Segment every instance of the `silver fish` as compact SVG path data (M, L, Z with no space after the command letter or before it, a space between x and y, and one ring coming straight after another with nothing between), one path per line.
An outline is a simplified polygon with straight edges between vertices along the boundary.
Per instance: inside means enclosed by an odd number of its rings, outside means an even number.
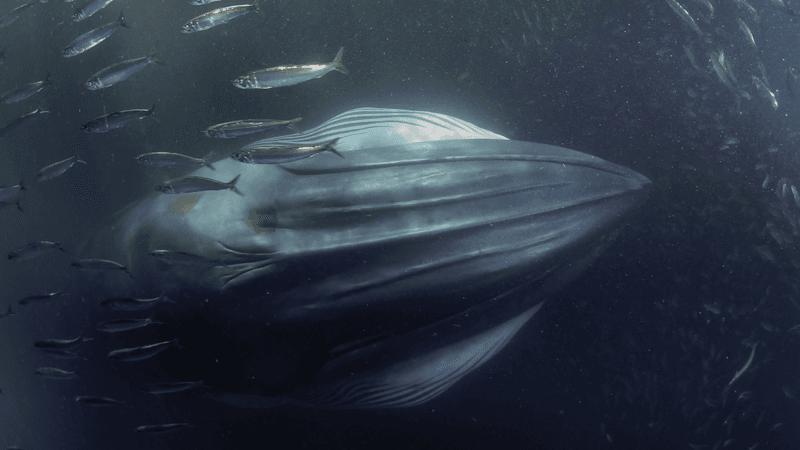
M73 339L50 339L42 340L34 342L34 347L42 349L52 349L69 350L84 342L95 340L92 338L88 338L81 336L78 337Z
M76 396L75 399L77 402L99 407L112 406L125 406L131 408L133 408L122 401L117 400L105 397L91 396Z
M62 369L51 367L41 367L35 370L35 374L43 378L52 379L56 379L65 380L78 378L79 376L78 372L62 370Z
M16 197L20 194L22 190L28 190L24 186L22 181L17 185L0 188L0 202L8 201Z
M59 242L40 241L31 243L24 247L13 251L8 254L8 259L14 261L24 261L32 259L39 256L52 249L57 249L66 252Z
M7 26L17 20L26 9L35 4L32 0L31 2L21 5L17 7L7 14L0 19L0 28Z
M753 19L756 23L760 23L760 16L755 8L744 0L734 0L738 5L746 10L751 14Z
M30 124L35 118L37 116L41 114L47 114L50 112L45 110L40 110L38 108L24 115L18 117L13 120L4 127L0 129L0 137L6 136L13 132L17 131L22 128Z
M264 132L286 126L296 132L300 132L295 124L303 119L299 117L291 120L250 119L228 122L214 125L202 131L206 136L216 138L232 138Z
M127 79L143 69L150 64L160 62L154 56L156 52L155 47L145 56L124 61L109 66L94 74L86 83L88 90L98 90L112 86Z
M15 103L26 99L39 92L47 86L53 84L50 80L50 75L48 74L44 80L30 83L22 87L6 93L0 100L1 101L6 104Z
M155 103L150 109L134 109L115 112L96 118L89 122L81 126L81 130L90 133L100 133L107 132L114 129L120 128L132 122L145 118L154 114Z
M136 426L135 431L149 434L159 434L164 433L186 427L192 427L192 425L188 423L172 423L168 424L146 425L137 427Z
M200 6L209 4L220 1L221 0L190 0L190 2L189 3L196 6Z
M49 165L41 169L36 176L38 181L46 181L58 177L64 173L76 163L88 164L87 163L79 159L77 155Z
M173 340L132 348L127 348L115 350L108 353L108 358L117 361L140 361L152 357L165 350L173 346L179 346L179 339L173 339Z
M162 322L157 321L153 321L152 318L138 319L119 319L101 322L95 325L95 330L103 332L114 333L142 328L152 324L162 324Z
M752 77L753 82L756 86L759 91L761 91L764 96L769 99L774 109L778 108L778 104L776 96L766 85L763 81L754 75Z
M130 26L124 19L123 14L124 10L121 10L117 20L94 29L81 35L72 41L68 46L63 49L62 56L66 58L78 55L94 47L109 37L120 27L130 28Z
M696 32L699 36L703 37L704 33L700 29L692 17L685 8L681 5L675 0L666 0L667 3L686 24Z
M216 9L203 14L192 19L182 26L182 33L192 33L206 30L216 26L224 24L235 18L246 14L252 11L261 14L259 6L259 0L255 0L253 4L247 5L235 5Z
M43 348L41 350L50 355L62 359L82 359L86 360L88 359L74 352L68 350L58 349Z
M0 319L14 315L15 315L11 307L11 304L9 303L7 310L5 313L0 313Z
M290 86L321 77L326 74L335 70L345 74L349 74L342 61L344 47L341 47L335 58L331 63L325 64L290 65L273 67L250 72L232 81L237 88L244 89L268 89L277 87Z
M244 163L257 164L278 164L290 162L310 157L323 152L329 151L343 158L345 157L332 147L337 143L338 139L334 139L326 144L307 146L309 145L289 146L249 146L231 155L232 158Z
M198 387L203 386L204 381L200 380L201 381L189 382L174 382L176 381L149 384L140 388L140 392L157 395L169 393L176 393Z
M157 185L155 189L167 194L187 193L214 190L220 190L229 189L238 194L243 195L240 191L236 189L235 185L241 175L237 175L234 179L227 183L221 182L206 178L197 176L190 176L166 181L162 185Z
M150 309L164 302L176 303L173 301L166 297L166 293L164 293L160 296L155 298L149 299L119 298L110 298L102 301L100 305L112 310L123 311L140 311Z
M787 14L791 16L797 16L796 12L789 8L784 1L785 0L772 0L773 5L779 10L786 14Z
M46 294L34 295L25 297L19 300L19 305L25 305L33 301L50 300L58 297L64 295L64 292L60 291L57 291L52 293Z
M91 16L105 7L114 0L90 0L87 4L81 8L77 9L72 16L73 21L78 22L87 18Z
M739 27L745 35L750 45L757 49L757 46L755 42L754 37L751 31L745 22L740 18L738 18Z
M135 158L141 164L159 167L190 167L205 166L213 170L215 169L209 161L213 154L213 150L204 157L200 159L180 154L167 152L158 152L148 153L140 155Z
M71 266L84 270L97 270L101 271L118 270L125 271L133 279L133 275L128 271L127 267L114 261L99 259L80 259L71 263Z

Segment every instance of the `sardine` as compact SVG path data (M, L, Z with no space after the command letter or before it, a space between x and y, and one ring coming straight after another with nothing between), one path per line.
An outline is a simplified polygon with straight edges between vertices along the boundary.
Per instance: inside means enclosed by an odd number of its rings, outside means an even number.
M751 31L744 21L740 18L738 18L739 27L745 35L749 43L757 50L757 46L755 42L754 37Z
M113 261L100 259L80 259L82 260L77 260L71 263L71 266L83 270L94 270L103 271L120 270L126 272L133 279L133 275L128 270L126 266Z
M219 25L227 23L233 19L247 14L252 11L261 14L259 6L259 0L255 0L253 4L247 5L235 5L216 9L203 14L192 19L182 26L182 33L192 33L206 30Z
M222 182L198 176L188 176L181 178L166 181L162 184L156 186L155 189L167 194L187 193L214 190L220 190L229 189L238 194L243 195L240 191L236 189L235 185L241 175L237 175L234 179L227 183Z
M192 425L188 423L172 423L168 424L146 425L137 427L136 426L135 431L149 434L159 434L164 433L186 427L192 427Z
M100 133L107 132L114 129L120 128L132 122L145 118L154 114L155 103L150 109L134 109L115 112L96 118L89 122L81 126L81 130L90 133Z
M232 81L237 88L244 89L268 89L277 87L290 86L321 77L326 74L334 70L345 74L349 74L342 61L344 47L341 47L335 58L331 63L325 64L290 65L273 67L250 72Z
M734 376L729 383L728 386L732 385L736 381L740 378L743 373L746 372L752 363L757 345L753 343L751 353L748 359L743 367L736 372Z
M97 90L107 88L125 80L143 69L150 64L159 62L154 56L157 48L153 47L148 55L120 62L107 67L96 73L85 83L89 90Z
M89 405L98 407L115 406L127 406L125 407L133 408L125 403L125 402L105 397L91 396L76 396L75 401Z
M215 170L209 161L213 154L213 150L204 157L200 159L180 154L167 152L158 152L148 153L140 155L135 158L141 164L159 167L190 167L205 166L213 170Z
M752 77L753 82L756 86L759 91L761 91L764 96L769 99L774 109L778 107L777 99L774 93L768 88L764 82L754 75Z
M78 22L87 18L91 16L105 7L114 0L89 0L87 4L81 8L78 9L73 13L72 18L74 22Z
M704 33L700 29L692 17L685 8L681 5L675 0L666 0L667 3L686 24L696 32L699 36L703 37Z
M14 261L24 261L32 259L43 254L49 250L56 249L66 252L59 242L40 241L31 243L24 247L13 251L8 254L8 259Z
M168 298L164 292L161 296L155 298L149 299L119 298L110 298L102 301L100 305L112 310L123 311L140 311L150 309L164 302L176 303Z
M2 128L0 128L0 137L4 137L28 125L39 115L43 114L47 114L50 112L45 110L36 109L26 114L21 116L20 116L12 120L12 121Z
M78 55L94 47L109 37L120 27L130 28L130 26L124 19L123 14L124 10L121 10L117 20L94 29L81 35L72 41L62 52L62 56L66 58Z
M114 333L133 330L145 327L152 324L162 324L162 322L152 320L152 317L148 318L142 319L119 319L101 322L95 325L95 329L98 331L110 333Z
M25 305L33 301L41 301L50 300L64 295L64 292L60 291L57 291L52 293L46 294L28 296L23 298L18 301L19 305Z
M173 340L132 348L127 348L115 350L108 353L108 358L117 361L138 361L150 358L167 349L173 346L179 346L179 339L173 339Z
M39 92L47 86L53 84L50 80L50 75L48 74L44 80L30 83L22 87L6 93L0 100L1 101L6 104L15 103L26 99Z
M193 5L198 6L206 5L211 3L221 1L219 0L190 0L190 2L189 3Z
M92 338L87 338L83 336L78 337L73 339L49 339L37 341L33 342L35 347L41 349L53 349L70 350L84 342L95 340Z
M78 378L79 376L78 372L62 370L62 369L51 367L41 367L35 370L35 374L43 378L52 379L66 380Z
M43 348L41 350L50 355L58 358L65 359L82 359L86 360L88 359L74 352L68 350L58 349Z
M140 392L157 395L169 393L175 393L203 386L204 381L200 380L201 381L189 382L174 382L176 381L149 384L140 388Z
M87 163L79 159L77 155L49 165L41 169L36 176L38 181L44 181L53 179L63 174L77 163L87 164Z
M21 180L20 183L16 185L12 186L4 187L0 188L0 202L5 202L13 199L19 195L22 190L28 190L24 186Z
M233 138L270 131L282 127L286 127L291 129L296 132L300 132L295 124L303 119L299 117L291 120L287 120L251 119L228 122L214 125L202 131L206 136L216 138Z
M337 143L338 138L326 144L311 146L282 146L246 147L242 150L231 155L232 158L244 163L257 164L278 164L290 162L310 157L323 152L329 151L344 159L344 156L332 147Z
M7 14L0 19L0 28L5 27L17 20L26 9L34 5L36 3L33 1L30 2L17 7Z
M738 5L746 10L752 15L753 19L756 23L760 23L760 17L757 11L753 6L746 2L746 0L734 0Z
M789 8L784 1L785 0L772 0L772 2L775 6L777 9L786 14L792 16L797 16L796 12Z

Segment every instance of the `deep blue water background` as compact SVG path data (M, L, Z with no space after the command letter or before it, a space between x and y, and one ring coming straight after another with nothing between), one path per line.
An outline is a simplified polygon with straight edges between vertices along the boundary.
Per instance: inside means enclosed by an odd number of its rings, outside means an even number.
M405 410L329 412L287 406L266 410L236 409L189 395L160 399L132 395L129 384L88 371L77 386L101 387L109 397L126 398L135 409L88 409L74 403L76 385L35 378L34 368L54 363L31 347L33 339L78 334L86 329L86 299L72 298L26 309L0 323L0 445L26 448L376 448L580 448L711 449L732 438L729 449L788 449L800 446L800 333L790 328L800 323L799 258L790 222L780 205L798 209L775 193L778 178L800 183L800 165L792 132L800 130L798 106L785 85L785 69L799 64L800 20L781 13L767 0L750 0L762 17L758 24L732 2L717 1L713 18L698 2L682 2L710 37L700 39L663 1L323 2L263 1L263 17L252 14L215 29L188 35L179 32L181 24L212 7L195 7L185 1L119 0L83 23L69 20L74 6L54 0L34 6L12 25L0 30L0 44L8 49L0 69L3 91L52 75L54 86L21 103L0 107L0 124L40 106L52 112L18 134L0 139L0 185L14 184L23 178L30 187L20 201L25 212L11 211L0 216L0 249L9 251L36 240L60 241L72 252L96 222L150 191L164 173L143 170L132 157L148 151L171 151L199 156L239 145L202 138L199 131L212 124L245 117L303 118L307 127L357 106L397 107L447 113L511 138L559 145L596 155L646 174L655 183L648 200L631 218L617 242L579 279L554 297L502 353L431 403ZM70 254L23 263L0 262L0 311L28 294L57 290L77 276L69 268ZM342 45L350 76L335 73L298 86L261 92L237 91L229 81L247 71L280 64L329 61ZM162 62L107 90L92 92L82 86L91 74L112 63L146 54L155 44ZM724 50L751 99L736 106L735 95L710 72L696 72L683 53L685 44L704 62L707 50ZM104 135L85 135L78 126L103 113L155 104L157 117ZM79 57L62 59L60 50L79 34L115 19L123 6L131 26ZM88 163L49 183L35 184L32 177L43 166L76 153ZM134 425L187 420L196 428L153 438L132 432ZM774 111L748 80L759 73L757 58L763 61L780 104ZM750 355L749 343L758 343L753 364L721 402L724 388ZM760 50L749 49L735 19L742 17L753 30ZM0 6L0 15L22 2L7 1ZM751 400L734 401L744 390L753 392ZM761 187L767 172L773 177L767 189ZM732 136L739 142L722 148Z

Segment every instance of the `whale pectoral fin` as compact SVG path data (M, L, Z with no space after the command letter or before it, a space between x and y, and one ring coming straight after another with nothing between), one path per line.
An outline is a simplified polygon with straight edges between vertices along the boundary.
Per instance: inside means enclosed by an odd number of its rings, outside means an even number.
M475 311L466 313L425 328L388 339L351 352L333 360L323 367L318 379L307 389L290 394L287 401L320 408L355 409L406 407L421 404L441 394L462 378L479 367L497 354L539 309L542 302L514 317L477 334L473 326L480 321Z

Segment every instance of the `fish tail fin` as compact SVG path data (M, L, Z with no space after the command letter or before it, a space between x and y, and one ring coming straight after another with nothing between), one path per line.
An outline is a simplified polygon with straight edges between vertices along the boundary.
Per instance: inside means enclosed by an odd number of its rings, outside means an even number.
M156 106L155 102L150 109L148 111L148 115L154 115L154 111Z
M228 183L227 184L228 188L234 192L238 194L243 196L243 195L235 186L241 174L239 174L232 180Z
M334 154L344 159L346 159L343 155L334 148L334 145L338 142L339 138L335 138L330 142L326 145L326 151L329 151Z
M156 52L157 54L157 49L159 42L157 41L152 47L150 51L147 56L153 64L154 63L160 65L165 65L165 63L159 59L155 58Z
M14 313L11 307L11 303L9 303L8 306L6 314L7 316L9 315L13 315Z
M204 165L212 170L216 170L215 169L209 161L213 155L215 151L211 151L201 159Z
M124 11L124 7L120 12L117 21L120 25L126 28L131 28L130 24L125 20L123 15Z
M55 242L55 247L62 251L66 253L67 252L59 242Z
M17 208L20 212L24 212L24 211L21 207L20 202L20 198L17 198L16 204Z
M24 179L21 179L19 183L20 189L21 190L27 190L27 189L24 185L23 183Z
M262 15L264 15L263 14L260 8L260 0L254 0L253 4L251 6L256 13Z
M83 165L87 165L89 164L80 159L79 155L76 155L75 158L75 162L85 164Z
M54 84L51 79L51 74L49 71L46 75L45 79L43 80L44 84L44 85L48 85L53 86Z
M349 74L349 72L342 62L343 56L344 47L341 47L332 63L335 70L336 70L344 74Z

